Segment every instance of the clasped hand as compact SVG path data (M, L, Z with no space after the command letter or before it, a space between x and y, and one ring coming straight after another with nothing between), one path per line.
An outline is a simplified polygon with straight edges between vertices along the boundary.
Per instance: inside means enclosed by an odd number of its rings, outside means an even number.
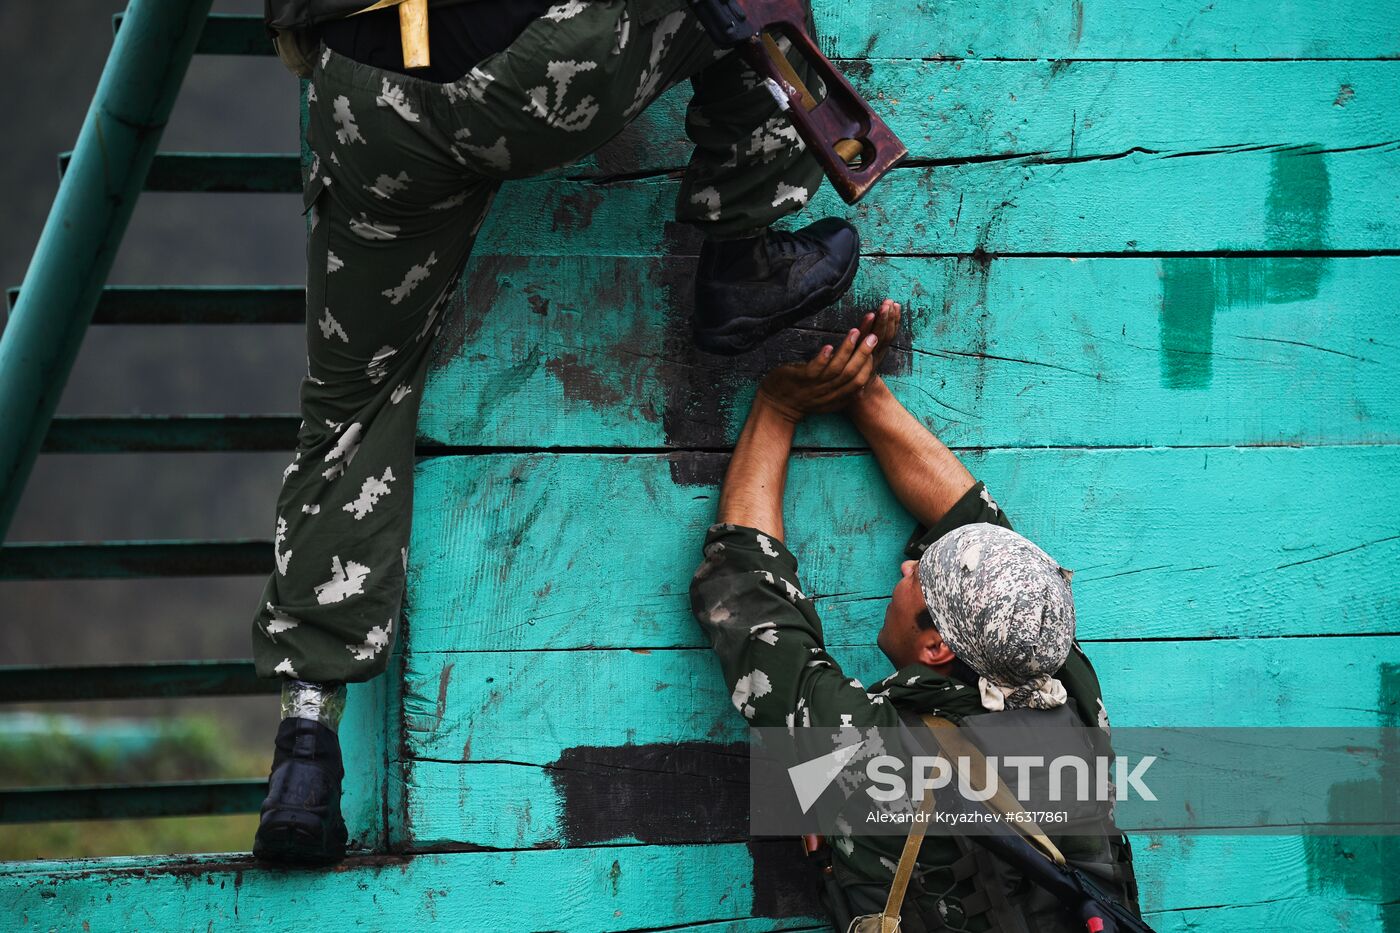
M774 368L761 381L758 392L768 403L793 421L798 421L807 415L841 410L853 402L876 375L878 369L896 334L901 311L900 305L886 298L877 312L866 314L858 327L852 328L838 345L826 344L809 361L783 364Z

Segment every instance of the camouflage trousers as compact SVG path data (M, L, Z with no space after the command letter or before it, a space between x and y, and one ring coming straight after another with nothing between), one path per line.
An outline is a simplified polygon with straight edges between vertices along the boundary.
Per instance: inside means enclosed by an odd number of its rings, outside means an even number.
M688 10L646 17L622 0L568 1L553 7L504 51L489 57L457 82L441 84L387 72L321 49L307 91L310 167L304 195L309 221L307 303L308 372L301 389L302 428L276 504L275 563L254 620L254 653L258 674L324 682L361 682L383 671L400 621L410 528L416 422L431 346L445 297L454 289L494 195L504 180L529 177L574 161L603 145L671 85L689 77L694 85L685 128L696 148L681 185L675 217L717 237L749 234L802 207L820 183L822 173L767 90L737 57L715 48Z

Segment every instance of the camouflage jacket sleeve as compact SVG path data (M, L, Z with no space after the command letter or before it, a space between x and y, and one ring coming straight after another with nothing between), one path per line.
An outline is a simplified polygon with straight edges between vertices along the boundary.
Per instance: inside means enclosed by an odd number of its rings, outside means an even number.
M988 523L1014 530L1009 519L987 490L983 483L979 481L933 526L918 525L905 546L906 558L919 559L925 550L940 538L957 528L969 524Z
M825 649L821 624L812 602L800 589L796 560L781 542L756 529L730 525L716 525L707 532L703 561L692 580L690 591L692 610L718 654L734 707L755 727L791 725L893 725L898 716L883 696L869 697L859 682L847 677Z

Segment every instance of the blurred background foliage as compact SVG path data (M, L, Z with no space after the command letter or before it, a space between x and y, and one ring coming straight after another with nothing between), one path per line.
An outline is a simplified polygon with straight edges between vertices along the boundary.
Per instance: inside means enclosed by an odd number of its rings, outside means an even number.
M80 786L257 776L267 767L261 752L229 742L226 727L212 717L196 716L137 720L105 719L30 713L0 715L0 787ZM78 821L15 825L0 834L0 859L75 857L162 852L235 851L246 847L256 824L256 815L107 821Z

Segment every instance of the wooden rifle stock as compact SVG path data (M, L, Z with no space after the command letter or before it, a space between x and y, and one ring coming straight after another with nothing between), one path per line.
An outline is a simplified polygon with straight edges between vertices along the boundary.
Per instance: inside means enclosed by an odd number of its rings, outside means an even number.
M858 202L875 182L908 155L906 147L822 53L806 30L806 8L802 0L690 0L692 8L714 41L723 48L735 48L768 85L839 194L849 205ZM775 34L790 42L825 88L825 96L820 102L804 83L778 45Z
M398 7L402 54L405 69L413 69L427 67L430 63L428 25L428 0L379 0L356 13L362 13L394 6Z

